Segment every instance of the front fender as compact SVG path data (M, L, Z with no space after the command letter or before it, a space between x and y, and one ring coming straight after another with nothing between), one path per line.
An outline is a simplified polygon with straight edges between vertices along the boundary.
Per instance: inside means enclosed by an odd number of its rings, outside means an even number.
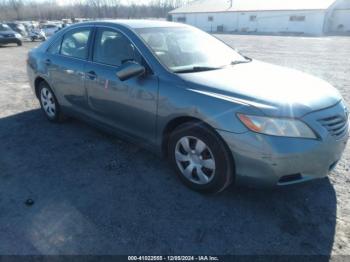
M201 120L215 129L236 133L243 133L248 131L247 129L236 116L237 112L253 114L261 114L261 111L255 107L238 100L213 94L190 88L181 82L169 80L160 80L159 96L158 103L158 120L157 128L158 136L163 133L168 123L177 118L184 117L189 117Z

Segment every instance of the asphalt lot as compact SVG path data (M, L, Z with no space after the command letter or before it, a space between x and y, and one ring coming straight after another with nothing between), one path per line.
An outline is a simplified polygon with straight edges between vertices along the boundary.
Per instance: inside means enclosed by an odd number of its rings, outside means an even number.
M165 161L136 146L105 134L77 120L71 120L62 124L50 124L39 110L39 105L28 86L25 70L26 52L36 44L24 43L23 47L0 47L0 254L217 254L323 254L326 262L328 255L350 255L350 179L349 172L350 150L349 145L342 160L329 179L273 190L262 190L232 187L220 195L206 196L191 191L181 184ZM350 106L350 37L301 38L297 37L219 35L223 40L253 58L302 70L327 80L340 90ZM35 202L31 207L24 204L28 197Z

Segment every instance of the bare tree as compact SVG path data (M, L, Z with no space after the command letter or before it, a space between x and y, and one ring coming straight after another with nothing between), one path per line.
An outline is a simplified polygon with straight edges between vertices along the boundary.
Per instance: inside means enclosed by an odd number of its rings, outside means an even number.
M20 19L21 17L21 9L23 5L23 4L22 0L8 0L8 4L10 8L11 8L15 15L16 19Z
M167 18L168 12L177 7L188 2L190 0L152 0L148 5L126 4L120 0L75 0L68 5L62 6L57 4L56 0L35 1L37 0L0 0L0 20L53 20L67 18L89 18L93 19L106 18Z

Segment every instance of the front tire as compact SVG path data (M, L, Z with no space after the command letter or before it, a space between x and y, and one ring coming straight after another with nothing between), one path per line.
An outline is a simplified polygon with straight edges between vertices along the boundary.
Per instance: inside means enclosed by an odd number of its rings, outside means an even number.
M175 129L170 136L168 148L169 156L170 160L180 179L186 186L196 191L204 193L217 193L222 191L232 183L234 176L234 170L232 158L228 149L223 140L212 130L203 124L195 122L190 122L182 125Z
M64 118L63 114L61 112L60 107L56 98L53 91L52 90L46 82L42 81L39 85L38 90L38 97L40 102L41 108L48 120L52 122L61 122Z

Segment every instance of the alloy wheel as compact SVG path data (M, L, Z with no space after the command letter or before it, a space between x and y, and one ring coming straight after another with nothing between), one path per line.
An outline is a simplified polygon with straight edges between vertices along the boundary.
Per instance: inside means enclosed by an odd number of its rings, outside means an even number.
M43 108L48 117L53 118L56 116L56 106L53 94L52 93L48 88L45 87L41 89L41 92L40 97Z
M180 139L177 143L175 149L175 157L177 165L184 176L189 180L194 183L202 185L208 184L214 177L215 173L216 165L213 153L208 146L203 141L198 138L191 136L185 136Z

